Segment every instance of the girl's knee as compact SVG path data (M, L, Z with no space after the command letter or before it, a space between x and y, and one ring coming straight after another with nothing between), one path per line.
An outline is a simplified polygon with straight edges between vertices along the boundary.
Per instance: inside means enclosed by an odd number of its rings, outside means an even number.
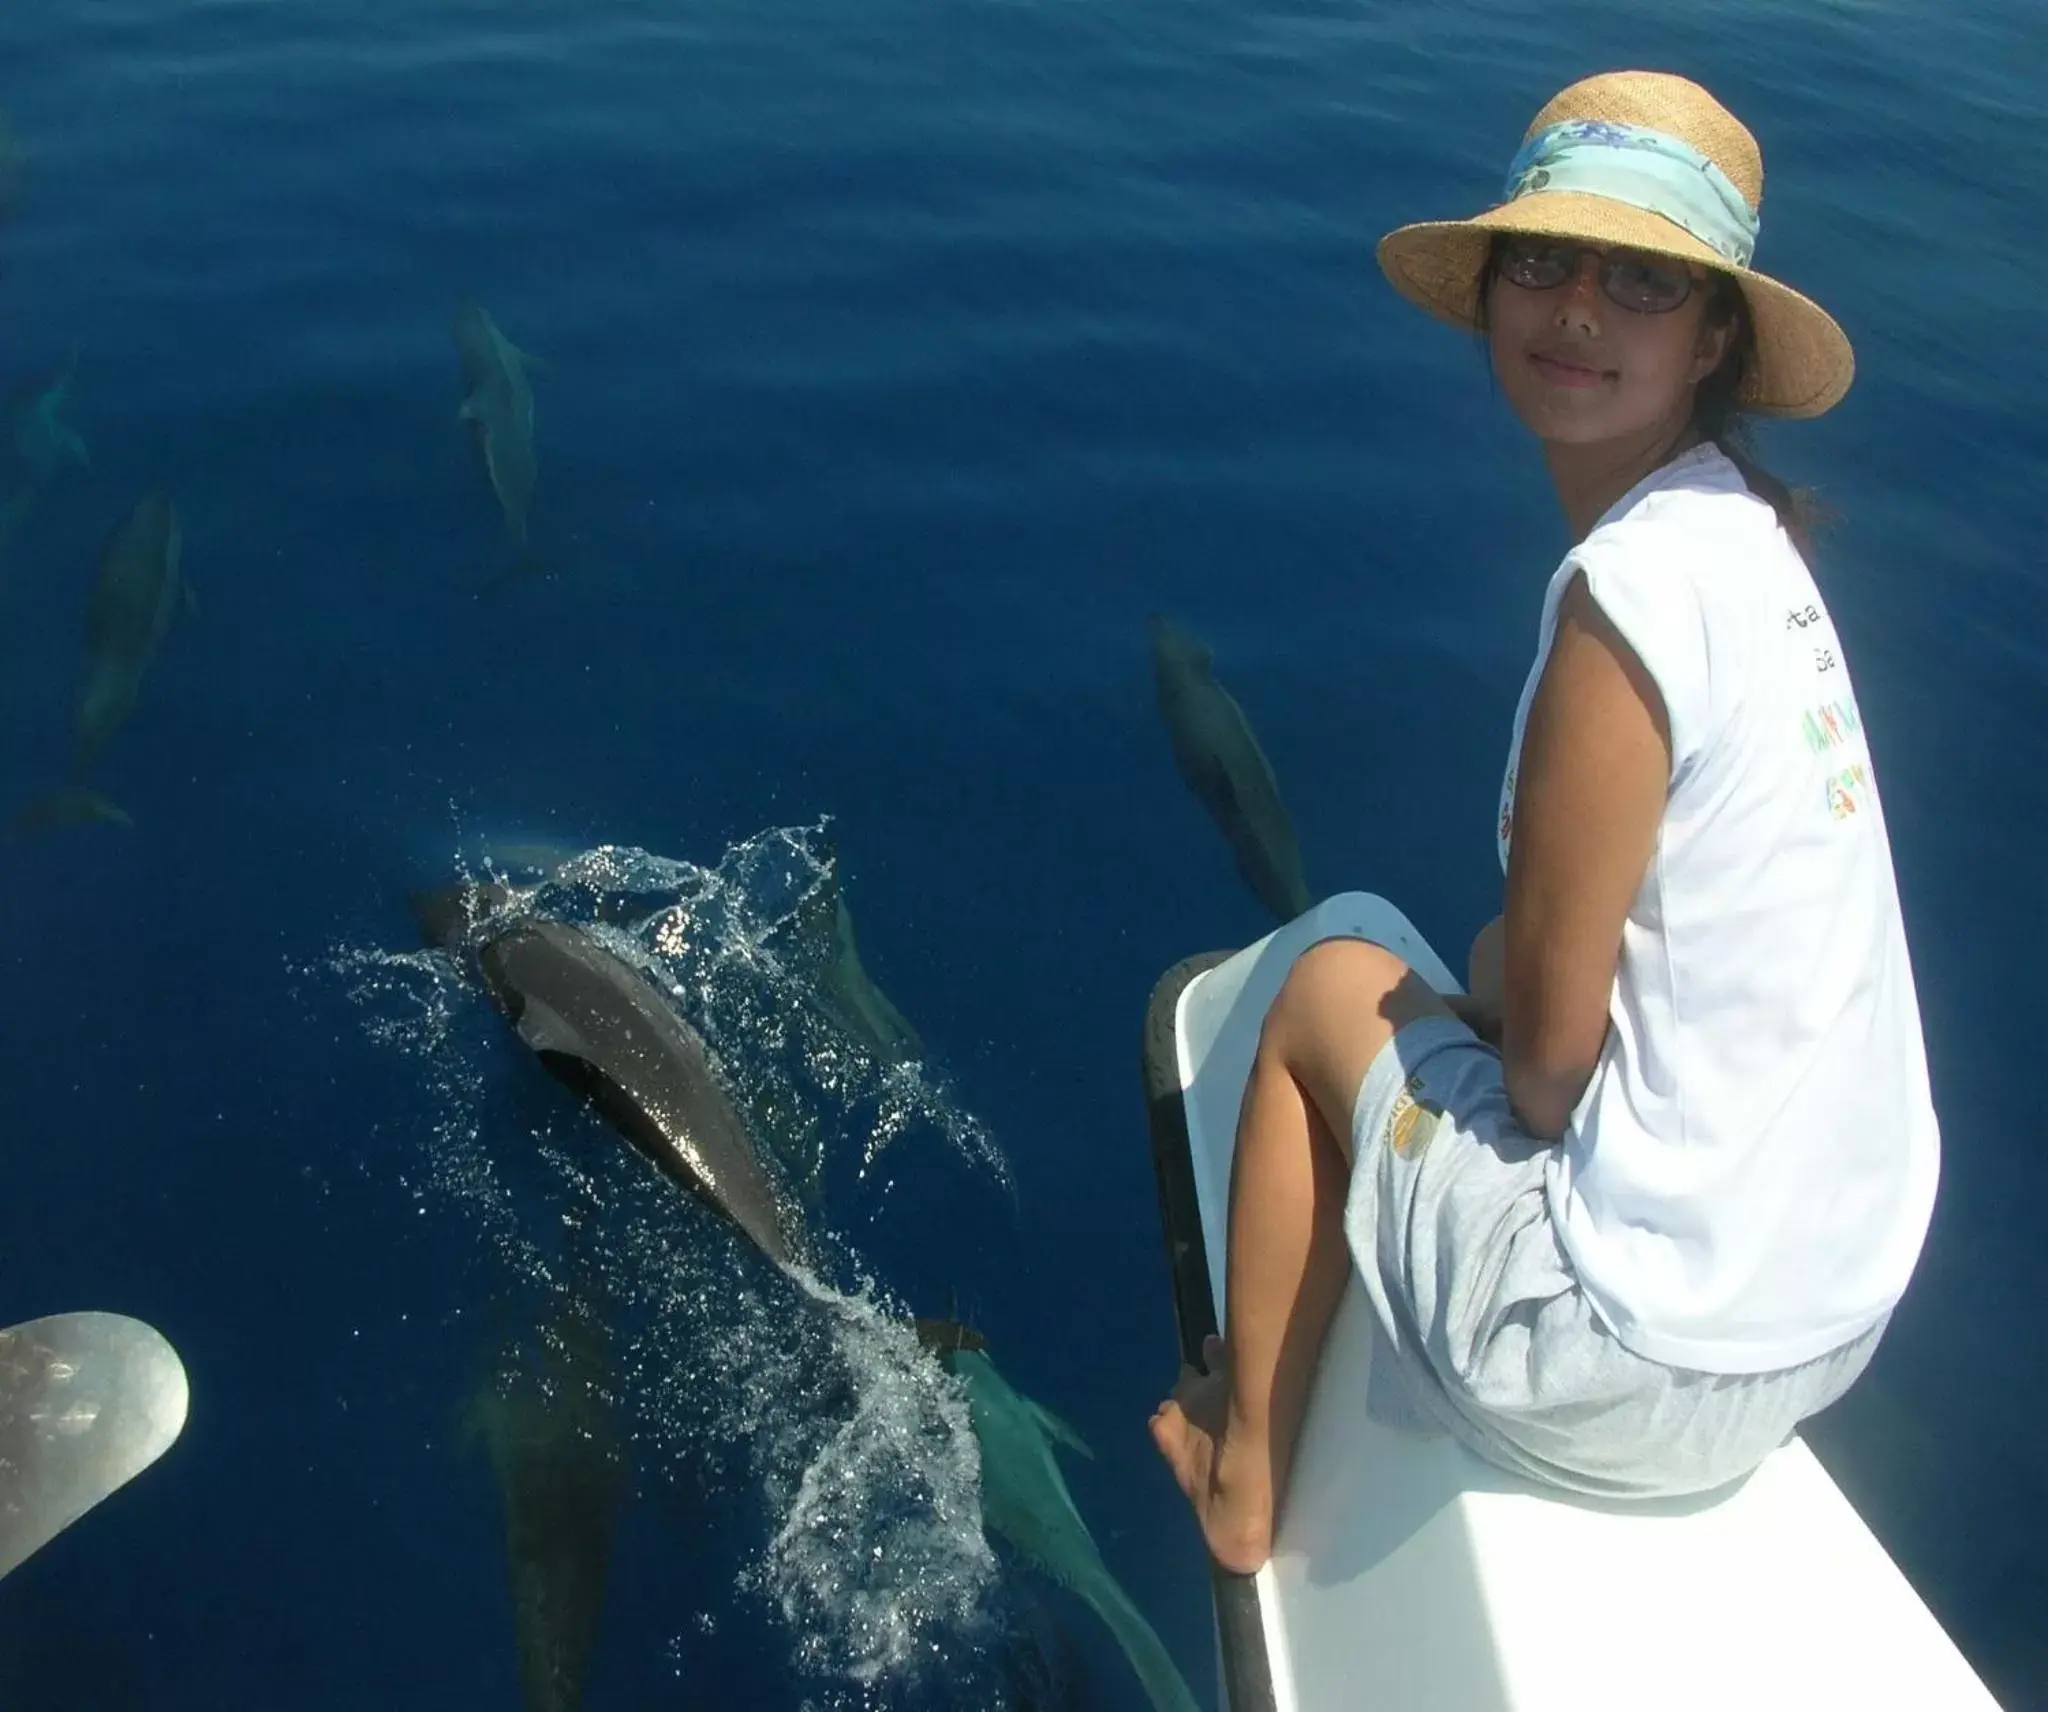
M1265 1019L1254 1074L1285 1075L1300 1089L1347 1155L1352 1108L1369 1064L1413 1009L1405 995L1417 982L1403 960L1384 948L1357 939L1330 939L1311 947L1297 959Z
M1410 975L1409 965L1392 951L1360 938L1332 938L1315 944L1297 958L1283 987L1279 1002L1315 1006L1327 1003L1356 1006L1361 997L1390 993Z
M1359 939L1335 938L1319 942L1297 957L1268 1013L1262 1037L1262 1051L1275 1047L1290 1055L1302 1045L1339 1033L1352 1036L1384 1012L1389 996L1411 977L1409 968L1400 957L1380 946Z
M1346 1059L1363 1047L1367 1061L1385 1041L1409 1023L1431 1016L1452 1014L1440 996L1393 951L1359 939L1329 939L1312 946L1296 960L1266 1017L1260 1048L1262 1056L1277 1052L1292 1062L1324 1056L1341 1042Z

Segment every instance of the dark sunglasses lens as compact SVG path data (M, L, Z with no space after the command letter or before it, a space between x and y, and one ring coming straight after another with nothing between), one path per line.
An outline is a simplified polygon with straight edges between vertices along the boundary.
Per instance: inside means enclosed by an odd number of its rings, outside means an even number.
M1575 251L1564 245L1520 242L1507 245L1502 251L1499 265L1500 271L1510 282L1527 289L1548 289L1561 283L1574 269Z
M1689 295L1692 281L1683 269L1630 259L1613 259L1604 264L1602 274L1603 287L1611 299L1622 307L1645 313L1663 313L1679 307Z

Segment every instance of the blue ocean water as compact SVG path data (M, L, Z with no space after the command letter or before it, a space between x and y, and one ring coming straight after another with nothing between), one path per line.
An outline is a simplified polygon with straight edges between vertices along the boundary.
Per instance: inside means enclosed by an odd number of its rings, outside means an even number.
M511 1705L519 1693L495 1489L459 1426L506 1298L547 1270L565 1182L615 1213L601 1270L631 1296L625 1422L633 1462L587 1694L590 1705L1133 1705L1135 1690L1086 1609L1024 1568L979 1566L959 1525L919 1525L909 1470L946 1493L947 1424L861 1306L862 1291L974 1320L1009 1378L1091 1441L1068 1478L1109 1564L1209 1702L1207 1582L1193 1528L1143 1435L1175 1354L1134 1062L1144 995L1165 965L1268 925L1172 767L1151 703L1143 618L1165 608L1209 640L1286 787L1315 889L1385 892L1451 954L1499 904L1490 825L1507 726L1563 531L1541 470L1470 350L1395 299L1370 259L1391 224L1479 207L1540 101L1584 71L1634 63L1700 77L1758 131L1771 172L1760 264L1826 301L1857 340L1861 378L1835 415L1768 435L1767 458L1840 512L1820 559L1883 776L1946 1142L1942 1198L1920 1273L1869 1376L1810 1436L2006 1705L2048 1704L2048 1370L2036 1233L2048 1186L2035 1085L2048 645L2039 281L2048 221L2048 41L2021 0L1377 5L1215 0L696 0L58 0L0 11L0 96L23 146L20 205L0 236L0 379L25 384L77 360L73 408L92 466L60 471L0 555L0 795L9 810L62 777L87 590L107 531L152 483L174 494L198 611L178 620L98 778L135 826L69 828L0 846L8 1192L0 1196L0 1322L91 1304L143 1315L173 1336L194 1375L191 1425L167 1460L0 1586L0 1693L17 1706ZM679 863L678 895L827 816L869 968L924 1035L935 1070L878 1152L884 1092L814 1089L767 1062L753 1085L815 1145L836 1299L801 1302L718 1258L721 1232L620 1167L482 1009L413 963L405 894L487 839L637 846ZM559 573L479 595L510 554L456 419L455 304L472 294L539 356L537 538ZM787 991L746 960L743 934L723 1049L742 1062Z

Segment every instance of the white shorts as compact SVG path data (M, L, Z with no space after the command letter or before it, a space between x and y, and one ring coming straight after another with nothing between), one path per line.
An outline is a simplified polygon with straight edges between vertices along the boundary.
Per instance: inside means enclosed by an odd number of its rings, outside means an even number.
M1672 1368L1636 1355L1615 1339L1584 1296L1554 1232L1544 1188L1548 1146L1524 1131L1509 1105L1499 1055L1460 1021L1434 1016L1408 1025L1374 1058L1355 1104L1346 1229L1353 1257L1394 1355L1422 1409L1481 1456L1520 1475L1579 1492L1615 1499L1672 1496L1709 1490L1748 1473L1804 1419L1840 1397L1866 1366L1884 1330L1884 1320L1836 1350L1794 1368L1761 1374L1727 1375Z

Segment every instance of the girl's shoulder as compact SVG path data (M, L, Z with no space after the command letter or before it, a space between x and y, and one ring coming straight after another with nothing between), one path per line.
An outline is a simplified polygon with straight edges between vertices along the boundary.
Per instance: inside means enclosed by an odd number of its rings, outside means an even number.
M1687 561L1712 560L1730 553L1750 554L1783 532L1770 502L1752 491L1735 465L1717 446L1707 442L1664 466L1629 492L1599 520L1580 548L1596 552L1661 554Z
M1659 473L1669 478L1610 513L1566 559L1552 588L1551 611L1574 574L1583 574L1589 592L1658 684L1671 728L1675 765L1682 768L1705 752L1755 685L1775 672L1787 612L1820 611L1819 598L1805 564L1768 502L1751 493L1732 463L1710 447Z
M1607 514L1566 561L1587 571L1590 580L1631 585L1641 599L1697 607L1705 623L1739 626L1783 600L1816 598L1809 569L1768 501L1751 491L1734 465L1718 449L1708 445L1686 455Z

